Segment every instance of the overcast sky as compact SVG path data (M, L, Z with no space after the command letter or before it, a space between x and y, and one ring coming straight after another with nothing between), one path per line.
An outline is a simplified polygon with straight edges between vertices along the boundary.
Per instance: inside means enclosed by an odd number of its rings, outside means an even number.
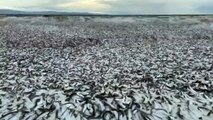
M122 14L192 14L213 13L213 0L0 0L0 9L10 9L25 10L30 11L51 10L77 12L92 12L101 13Z

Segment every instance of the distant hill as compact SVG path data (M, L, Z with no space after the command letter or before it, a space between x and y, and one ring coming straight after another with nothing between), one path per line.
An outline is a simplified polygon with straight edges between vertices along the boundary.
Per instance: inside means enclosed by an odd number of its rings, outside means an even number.
M80 12L67 12L51 11L34 11L30 12L26 11L13 10L9 9L0 9L0 16L119 16L123 17L138 16L153 17L164 16L162 17L169 16L213 16L213 14L102 14L96 13Z
M57 15L95 15L91 13L72 12L65 12L49 11L35 11L31 12L21 11L16 10L4 9L0 9L0 15L13 16L32 16L30 15L35 16L39 15L37 16L44 15L54 15L52 16Z

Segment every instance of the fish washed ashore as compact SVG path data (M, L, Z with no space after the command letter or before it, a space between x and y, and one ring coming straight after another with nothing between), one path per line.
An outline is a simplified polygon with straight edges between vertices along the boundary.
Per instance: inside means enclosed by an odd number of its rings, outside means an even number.
M30 120L34 119L39 120L47 119L52 120L103 120L190 120L213 120L213 17L209 16L194 16L150 17L79 17L0 17L0 120Z

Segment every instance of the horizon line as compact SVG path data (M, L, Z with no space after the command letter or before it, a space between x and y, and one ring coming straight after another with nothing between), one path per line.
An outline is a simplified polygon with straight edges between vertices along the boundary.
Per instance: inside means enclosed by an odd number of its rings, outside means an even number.
M31 16L39 15L37 16L42 15L48 15L52 16L51 15L61 16L65 15L63 16L72 16L73 13L75 16L79 14L80 16L84 14L86 15L109 16L212 16L213 14L213 13L140 13L142 14L138 13L109 13L93 12L85 12L87 11L83 12L69 11L51 10L41 10L37 11L37 10L32 11L22 10L10 9L0 8L0 10L6 10L11 11L22 12L24 13L9 13L9 14L7 13L3 14L5 13L0 13L0 15L10 15L8 16L19 15L21 16L26 15L26 16L33 15ZM42 12L54 12L51 14L42 14ZM36 13L40 13L38 14L36 14ZM54 13L55 11L55 15ZM34 15L33 13L34 13L35 13Z

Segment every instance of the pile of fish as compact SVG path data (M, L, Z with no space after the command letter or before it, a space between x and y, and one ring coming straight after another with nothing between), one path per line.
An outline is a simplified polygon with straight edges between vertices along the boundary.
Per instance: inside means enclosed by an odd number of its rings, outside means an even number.
M157 120L166 119L171 120L175 119L180 120L212 120L213 116L213 28L210 22L193 22L189 23L178 17L160 18L115 18L115 20L126 19L120 22L114 22L112 18L104 18L70 17L64 21L55 21L54 18L27 17L21 18L8 18L0 19L8 23L0 26L0 120L30 120L32 119L41 120L45 119L52 120L56 119L73 120ZM170 22L174 19L180 22ZM195 18L193 20L200 20L201 18ZM205 19L211 20L211 17ZM146 19L150 19L149 23Z

